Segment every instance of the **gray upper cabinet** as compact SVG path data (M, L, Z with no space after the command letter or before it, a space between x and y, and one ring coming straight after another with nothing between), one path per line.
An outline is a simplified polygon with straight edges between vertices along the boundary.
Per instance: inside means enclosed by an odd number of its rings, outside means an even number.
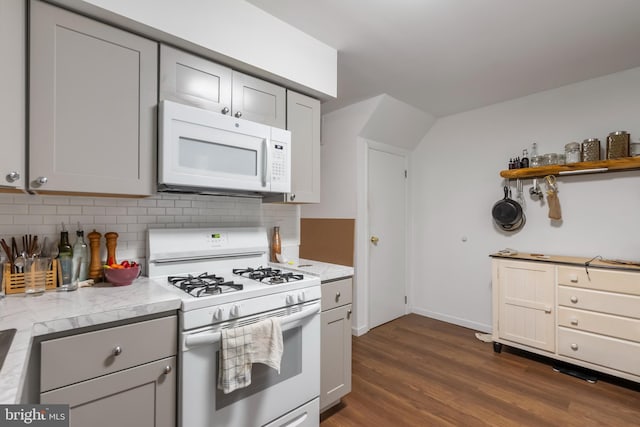
M291 131L292 145L292 189L290 194L286 195L285 202L302 203L320 203L320 102L313 98L287 90L287 129Z
M29 189L39 192L73 192L101 194L152 195L154 183L154 150L157 95L157 44L149 40L39 1L32 0L30 18L29 171Z
M161 45L160 52L160 100L166 99L190 104L202 108L226 114L231 111L232 69L197 56L165 45Z
M286 125L286 90L282 87L233 70L202 57L167 46L162 44L160 51L160 100L166 99L181 102L236 117L284 129Z
M2 142L2 154L0 158L0 189L19 189L24 188L25 176L25 169L26 91L25 87L26 75L26 3L22 0L1 0L0 5L0 55L3 61L2 74L0 81L0 136Z
M286 125L286 91L283 87L234 71L233 76L232 105L233 116L257 122L284 129Z

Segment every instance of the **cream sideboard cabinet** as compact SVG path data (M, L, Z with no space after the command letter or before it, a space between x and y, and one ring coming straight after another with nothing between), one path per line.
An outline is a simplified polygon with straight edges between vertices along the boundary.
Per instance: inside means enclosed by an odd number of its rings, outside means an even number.
M2 77L0 81L0 132L0 139L2 143L2 153L0 157L0 189L11 190L15 191L24 188L25 176L25 165L26 87L26 2L22 0L2 0L0 4L0 56L3 61Z
M585 266L586 259L568 257L553 257L537 261L525 255L520 259L493 256L492 260L493 290L493 331L494 351L500 352L503 344L525 350L579 366L634 381L640 382L640 269L601 262L593 262Z
M155 180L153 176L157 96L157 43L133 34L37 0L30 2L29 45L29 166L28 189L35 192L64 192L145 196L152 194Z
M184 103L240 118L284 129L286 125L286 92L285 88L245 74L196 55L161 44L160 55L160 100L166 99Z
M351 391L351 367L352 345L351 323L352 303L352 278L346 278L322 283L321 312L321 380L320 408L321 412L339 403L341 398Z
M40 371L40 404L70 404L70 426L75 427L147 426L172 427L176 426L177 319L175 315L89 332L42 341L40 345L41 354Z

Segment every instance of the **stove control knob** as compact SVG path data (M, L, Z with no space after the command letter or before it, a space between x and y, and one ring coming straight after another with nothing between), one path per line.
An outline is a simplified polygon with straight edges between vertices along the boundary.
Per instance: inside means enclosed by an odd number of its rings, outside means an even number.
M293 295L287 295L286 298L286 303L287 305L291 305L295 303L295 301Z
M222 308L216 308L213 314L213 319L216 320L222 320L223 316L224 313Z
M298 302L302 303L305 302L306 299L304 291L302 291L298 296Z
M230 316L233 317L238 317L240 314L240 309L238 305L233 305L230 310Z

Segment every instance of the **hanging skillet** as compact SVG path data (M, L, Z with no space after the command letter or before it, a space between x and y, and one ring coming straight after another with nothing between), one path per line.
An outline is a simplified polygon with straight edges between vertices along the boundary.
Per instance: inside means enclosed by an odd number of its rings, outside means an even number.
M523 226L525 221L523 211L521 205L517 202L509 197L509 190L508 186L504 186L504 198L495 203L492 209L492 215L495 223L501 228L506 231L515 231L519 229Z

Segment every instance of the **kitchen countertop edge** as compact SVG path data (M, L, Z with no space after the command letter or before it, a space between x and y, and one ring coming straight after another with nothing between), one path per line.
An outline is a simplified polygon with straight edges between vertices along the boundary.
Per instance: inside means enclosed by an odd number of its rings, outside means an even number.
M286 269L309 274L320 278L321 282L333 281L344 278L352 277L354 274L354 267L300 258L301 259L293 259L286 263L269 263L273 267Z
M553 255L546 255L526 253L519 253L511 255L496 253L488 255L492 258L508 259L524 261L530 261L546 263L550 263L573 266L585 267L585 265L594 268L599 268L624 271L640 272L640 265L635 265L620 263L616 263L611 260L609 262L605 262L598 259L583 257L576 257Z

